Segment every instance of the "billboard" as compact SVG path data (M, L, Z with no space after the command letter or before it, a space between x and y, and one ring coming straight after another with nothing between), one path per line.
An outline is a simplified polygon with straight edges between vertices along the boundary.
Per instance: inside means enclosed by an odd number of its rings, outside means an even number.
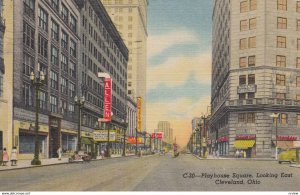
M94 141L105 142L109 141L108 140L108 130L97 130L99 131L94 131L94 135L93 138L94 136ZM119 141L119 136L116 132L115 130L110 130L110 134L109 139L110 142L114 142Z
M104 120L102 121L107 122L111 121L111 115L112 99L112 79L110 78L105 78L104 85L105 86L104 89L104 111L103 115Z
M151 136L151 138L156 138L162 140L163 138L163 132L155 132L157 133L152 133Z
M139 97L137 99L137 130L138 132L142 132L142 116L141 109L142 99L143 98Z

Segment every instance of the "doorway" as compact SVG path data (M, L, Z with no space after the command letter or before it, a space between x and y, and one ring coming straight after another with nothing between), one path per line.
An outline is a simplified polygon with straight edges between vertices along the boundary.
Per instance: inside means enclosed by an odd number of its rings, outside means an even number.
M60 140L59 131L57 127L52 127L50 128L49 139L49 158L57 158L58 156L57 151L60 145Z

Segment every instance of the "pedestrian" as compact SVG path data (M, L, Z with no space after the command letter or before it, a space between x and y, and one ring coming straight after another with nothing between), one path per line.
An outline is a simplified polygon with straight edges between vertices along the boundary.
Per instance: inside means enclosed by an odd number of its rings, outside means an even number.
M104 159L104 150L101 150L101 158Z
M243 153L243 157L246 158L246 151L244 149Z
M11 166L16 166L17 164L17 148L18 147L14 146L11 152Z
M62 154L62 150L60 146L57 150L58 158L58 160L61 160Z
M9 156L7 150L6 152L6 148L4 148L3 151L3 162L2 166L6 166L6 165L9 160Z
M235 157L238 158L239 158L239 150L236 150Z

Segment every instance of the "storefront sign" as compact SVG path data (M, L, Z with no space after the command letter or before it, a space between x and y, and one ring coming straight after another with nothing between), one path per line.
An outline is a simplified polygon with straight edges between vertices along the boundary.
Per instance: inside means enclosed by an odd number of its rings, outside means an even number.
M128 140L128 144L141 144L142 142L142 138L138 137L137 142L136 143L136 138L134 137L128 137L127 142Z
M94 141L107 142L108 140L108 130L102 130L98 131L94 131ZM112 130L110 130L109 134L110 132L109 141L111 142L115 142L116 140L116 132Z
M243 93L249 93L250 92L255 93L256 91L256 87L257 89L256 85L242 85L237 87L238 94Z
M105 83L104 81L105 86L104 91L104 120L102 121L107 122L111 121L111 115L112 99L112 79L110 78L105 78Z
M229 140L230 139L226 136L218 138L218 142L228 142Z
M277 140L280 141L295 141L299 138L296 136L277 136Z
M141 109L142 103L142 99L143 98L139 97L137 99L137 131L140 132L142 131L142 116Z
M256 139L256 135L236 135L236 140L255 140Z

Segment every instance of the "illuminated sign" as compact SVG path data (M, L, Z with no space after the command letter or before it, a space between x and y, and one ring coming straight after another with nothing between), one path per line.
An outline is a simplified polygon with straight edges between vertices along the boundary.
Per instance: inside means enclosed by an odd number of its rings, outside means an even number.
M142 131L142 118L141 109L142 99L143 98L139 97L137 99L137 131L140 132Z
M105 85L104 90L104 120L102 121L107 122L111 121L111 115L112 99L112 79L110 78L105 78L104 85Z

